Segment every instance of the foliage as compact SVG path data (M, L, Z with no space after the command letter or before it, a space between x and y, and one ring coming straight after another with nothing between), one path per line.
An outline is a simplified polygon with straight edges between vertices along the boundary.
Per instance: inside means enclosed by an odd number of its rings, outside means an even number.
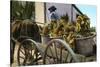
M35 17L34 13L35 15L34 11L35 13L35 7L34 2L20 1L11 1L11 20L19 19L20 20L25 19L29 19L33 18L34 20L34 15Z
M96 28L95 27L91 27L90 30L92 32L96 32Z

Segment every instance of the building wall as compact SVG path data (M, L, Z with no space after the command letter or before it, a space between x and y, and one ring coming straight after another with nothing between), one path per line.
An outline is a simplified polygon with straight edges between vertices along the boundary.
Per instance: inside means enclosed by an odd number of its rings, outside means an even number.
M69 21L71 22L72 21L76 21L77 14L81 15L80 14L72 5L73 4L69 4L57 3L47 3L39 2L35 2L35 18L36 22L45 23L45 22L49 22L50 21L49 18L49 13L50 15L48 8L52 6L54 6L58 9L56 11L60 17L61 16L62 16L66 14L67 13L69 17ZM40 25L41 25L41 24L40 23ZM42 23L42 25L43 25L43 24Z
M42 25L43 22L44 24L45 21L44 16L45 18L44 14L45 16L44 11L44 3L40 2L35 2L35 21L38 22L40 22L38 23L39 25ZM39 24L40 23L41 23L41 24L40 24Z

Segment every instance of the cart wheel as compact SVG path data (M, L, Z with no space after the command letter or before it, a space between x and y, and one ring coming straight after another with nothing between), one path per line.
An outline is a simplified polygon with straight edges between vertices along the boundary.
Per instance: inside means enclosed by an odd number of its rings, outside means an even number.
M52 64L65 63L78 62L78 58L77 60L75 53L73 51L65 41L58 39L54 39L49 42L44 54L43 63L46 64Z
M41 59L40 53L38 51L36 47L36 44L35 43L30 40L32 39L28 40L29 39L24 40L24 41L20 43L20 45L18 49L18 55L17 53L18 57L17 55L18 65L31 65L38 64L37 60L38 61L40 59Z

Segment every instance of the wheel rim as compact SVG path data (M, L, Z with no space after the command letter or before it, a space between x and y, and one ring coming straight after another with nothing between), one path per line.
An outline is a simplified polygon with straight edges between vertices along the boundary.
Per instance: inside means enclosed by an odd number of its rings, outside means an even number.
M18 59L18 65L31 65L38 64L38 61L37 63L38 59L39 59L41 58L37 56L41 55L39 54L37 49L34 43L28 40L25 41L23 41L20 45L19 49L18 50L18 57L17 55Z
M67 48L63 45L64 44L59 41L55 40L51 40L48 44L47 48L46 48L43 60L44 65L45 64L53 64L64 63L68 63L75 62L73 61L73 57L72 54L67 50L69 49L65 49ZM49 54L48 55L48 53L49 53ZM76 60L75 59L75 61L76 61Z

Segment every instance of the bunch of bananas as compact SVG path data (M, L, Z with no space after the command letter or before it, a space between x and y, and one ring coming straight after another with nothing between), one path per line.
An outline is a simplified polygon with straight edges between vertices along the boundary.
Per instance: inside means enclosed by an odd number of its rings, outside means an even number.
M72 24L74 23L69 22L68 16L66 15L61 17L59 22L52 22L46 26L45 26L43 31L44 35L48 35L54 37L63 37L64 40L68 43L69 43L70 47L73 48L74 48L75 44L74 40L75 42L75 38L77 35L77 33L84 36L84 35L88 35L86 34L90 32L86 30L89 30L90 29L90 25L89 18L85 15L80 15L77 17L75 25Z
M80 33L80 35L85 36L89 36L90 32L89 33L90 25L90 20L87 15L83 14L85 15L80 15L77 17L76 26L76 32Z
M67 16L62 16L64 17L61 17L59 24L60 25L56 28L55 32L56 30L56 36L64 37L63 38L68 44L69 42L70 47L73 48L74 48L74 46L75 42L74 44L75 38L75 27L72 23L67 20L66 19L65 17Z
M56 37L55 35L55 31L57 27L57 22L55 21L56 22L53 21L48 24L44 26L43 31L43 35L45 36Z

